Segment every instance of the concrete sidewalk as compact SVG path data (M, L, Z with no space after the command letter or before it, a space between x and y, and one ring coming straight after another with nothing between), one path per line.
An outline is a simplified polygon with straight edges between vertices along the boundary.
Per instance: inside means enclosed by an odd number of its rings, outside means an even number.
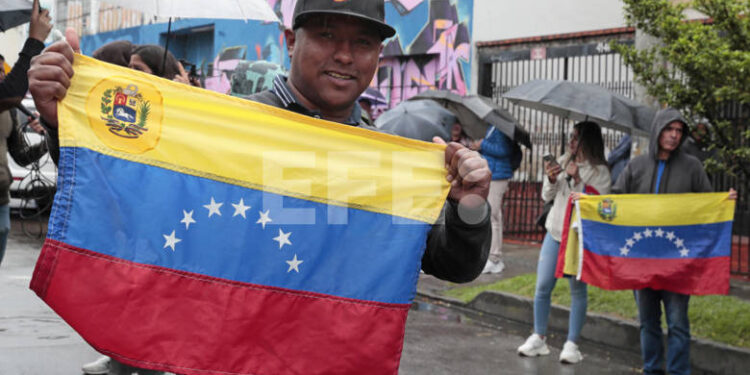
M527 327L530 335L533 327L533 300L515 295L496 292L484 292L467 304L442 296L442 292L459 286L422 274L418 286L418 298L423 300L450 306L489 325L497 325L506 322ZM589 313L581 335L580 347L583 353L595 353L599 355L610 356L620 362L637 368L641 367L639 332L638 323L610 316ZM750 364L750 350L728 346L706 340L693 338L691 346L691 361L694 374L746 374ZM472 282L460 286L484 285L523 274L536 272L536 265L540 246L505 242L503 248L506 269L500 274L483 274ZM566 336L569 311L567 307L553 305L550 314L548 341L554 347L561 348ZM730 294L750 301L750 283L736 280L732 280Z

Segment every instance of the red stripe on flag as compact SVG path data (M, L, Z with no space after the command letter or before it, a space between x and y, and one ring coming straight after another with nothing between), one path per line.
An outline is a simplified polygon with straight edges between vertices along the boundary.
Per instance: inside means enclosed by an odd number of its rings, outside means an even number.
M48 239L40 256L31 285L38 295L99 351L134 366L189 375L226 374L397 374L405 325L409 305L377 303L236 282L130 262L81 249Z
M620 290L649 288L693 295L715 294L725 295L729 293L730 257L700 258L660 259L612 257L602 256L584 249L584 257L581 280L589 284L608 290Z

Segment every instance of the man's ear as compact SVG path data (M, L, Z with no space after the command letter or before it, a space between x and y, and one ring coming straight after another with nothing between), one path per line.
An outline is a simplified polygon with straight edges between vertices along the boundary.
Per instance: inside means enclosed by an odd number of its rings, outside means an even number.
M288 55L290 59L292 58L294 46L296 41L296 34L294 30L290 29L285 29L284 33L286 41Z

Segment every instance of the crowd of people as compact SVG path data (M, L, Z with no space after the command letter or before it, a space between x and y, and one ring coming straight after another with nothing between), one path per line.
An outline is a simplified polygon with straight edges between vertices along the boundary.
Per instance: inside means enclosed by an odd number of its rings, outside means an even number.
M588 121L575 124L570 134L566 153L546 160L541 200L553 203L544 225L547 232L539 254L534 302L534 333L516 350L523 356L538 356L550 354L546 341L551 295L557 280L554 276L568 196L580 194L655 194L712 191L700 161L680 149L688 137L688 122L673 108L658 112L653 124L649 153L619 164L617 178L605 157L602 130L598 124ZM331 2L299 0L295 9L292 28L284 32L291 64L287 74L277 74L266 83L267 90L242 93L241 97L297 113L366 129L378 130L369 124L370 111L363 112L358 100L370 83L377 68L384 40L394 35L396 31L384 22L384 1L350 2L332 7ZM452 282L472 281L482 273L501 273L505 267L502 257L503 230L502 201L517 164L513 162L515 142L493 126L488 126L484 139L474 140L467 136L459 122L451 128L451 138L445 149L446 178L451 187L441 221L433 226L428 236L421 266L424 272ZM57 138L57 102L64 98L73 74L74 53L79 51L77 38L72 34L42 50L51 27L48 13L35 0L29 37L11 73L0 77L0 154L7 150L19 164L36 159L49 150L56 163L59 149ZM646 289L634 292L641 324L641 342L645 374L663 372L663 358L660 303L664 304L669 332L666 370L671 374L689 374L689 325L687 311L689 296L665 291ZM92 54L94 58L185 84L200 85L171 53L156 45L134 45L126 40L107 43ZM558 359L572 365L584 359L578 345L587 310L587 285L570 277L571 305L567 339ZM26 145L18 136L18 126L13 123L10 109L29 89L43 125L29 124L46 135L47 142L34 146ZM7 174L0 173L0 262L9 228ZM108 357L83 366L87 374L106 374L112 365ZM0 160L3 170L7 170L7 160Z

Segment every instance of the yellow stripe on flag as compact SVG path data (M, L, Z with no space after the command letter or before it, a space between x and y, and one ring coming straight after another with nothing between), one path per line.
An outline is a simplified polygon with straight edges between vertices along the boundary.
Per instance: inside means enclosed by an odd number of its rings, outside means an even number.
M66 97L59 105L60 143L62 147L83 147L114 157L266 191L334 205L357 208L431 223L437 220L449 188L444 171L444 146L411 140L312 118L261 104L191 87L132 70L108 64L76 54L74 66L75 73Z
M729 200L727 191L717 193L656 194L604 195L585 195L579 201L582 219L623 226L638 226L685 225L708 224L732 221L735 201ZM692 215L685 215L685 207L691 207Z

